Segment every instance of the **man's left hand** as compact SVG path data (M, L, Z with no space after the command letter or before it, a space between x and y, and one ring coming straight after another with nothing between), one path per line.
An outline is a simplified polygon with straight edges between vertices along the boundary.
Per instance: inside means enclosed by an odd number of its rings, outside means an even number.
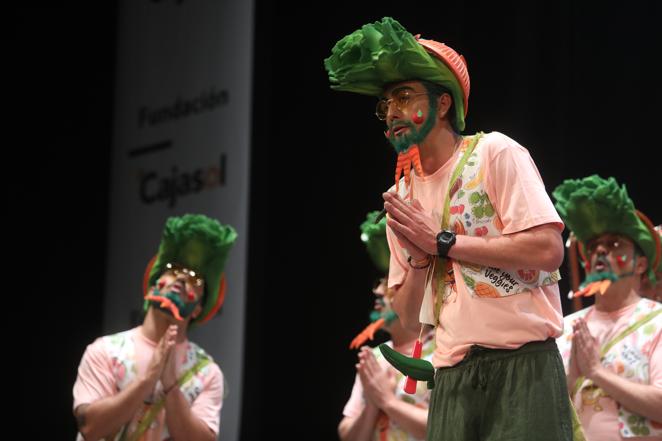
M392 228L396 234L401 234L417 247L431 255L437 255L436 237L439 231L430 227L436 224L425 211L418 200L414 200L410 205L402 200L398 194L389 192L383 194L384 201L384 207L389 215L387 222L388 226Z

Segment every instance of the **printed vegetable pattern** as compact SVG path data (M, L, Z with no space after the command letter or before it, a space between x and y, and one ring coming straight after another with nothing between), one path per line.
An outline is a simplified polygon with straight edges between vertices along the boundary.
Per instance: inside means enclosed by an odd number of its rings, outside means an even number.
M483 159L480 141L467 160L455 183L449 191L450 201L448 206L449 226L457 235L469 235L478 237L499 236L504 229L504 224L495 209L486 191L484 182L486 165L481 163ZM494 268L488 268L466 262L459 262L463 279L472 296L486 298L494 298L512 295L541 286L557 282L560 278L558 272L549 273L524 269L510 272Z

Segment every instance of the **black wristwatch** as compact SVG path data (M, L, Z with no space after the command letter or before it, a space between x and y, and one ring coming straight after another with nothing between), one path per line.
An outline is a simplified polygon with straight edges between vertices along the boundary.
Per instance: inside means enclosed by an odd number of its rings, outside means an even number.
M455 244L456 240L456 235L454 232L447 230L443 230L436 236L437 248L437 254L441 257L447 257L451 247Z

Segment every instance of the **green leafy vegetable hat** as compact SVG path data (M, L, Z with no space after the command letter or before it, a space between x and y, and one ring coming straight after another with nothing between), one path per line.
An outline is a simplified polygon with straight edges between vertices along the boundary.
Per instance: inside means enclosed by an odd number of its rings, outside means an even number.
M405 30L403 26L391 17L385 17L380 21L365 25L338 41L333 48L331 56L323 61L333 90L353 92L373 96L380 96L388 84L411 80L428 81L442 86L451 92L455 108L454 123L459 131L464 130L470 89L470 80L465 59L454 50L445 44L432 40L421 39Z
M360 225L361 233L361 240L365 243L369 255L375 265L383 274L387 274L389 269L390 252L387 241L386 234L386 217L384 216L379 222L375 224L375 220L379 214L378 210L367 213L366 220Z

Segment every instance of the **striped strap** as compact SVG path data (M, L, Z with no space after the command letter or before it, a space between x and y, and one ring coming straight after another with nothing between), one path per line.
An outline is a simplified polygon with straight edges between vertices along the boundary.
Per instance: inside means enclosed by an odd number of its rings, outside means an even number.
M449 228L450 216L451 192L457 180L461 175L469 158L483 134L483 132L479 132L474 136L454 170L451 176L448 186L448 191L445 199L441 224L441 229L445 230ZM435 277L437 281L437 288L435 297L434 314L435 325L439 322L439 317L443 301L442 297L445 286L444 278L447 265L447 259L438 255L438 261L435 266Z

